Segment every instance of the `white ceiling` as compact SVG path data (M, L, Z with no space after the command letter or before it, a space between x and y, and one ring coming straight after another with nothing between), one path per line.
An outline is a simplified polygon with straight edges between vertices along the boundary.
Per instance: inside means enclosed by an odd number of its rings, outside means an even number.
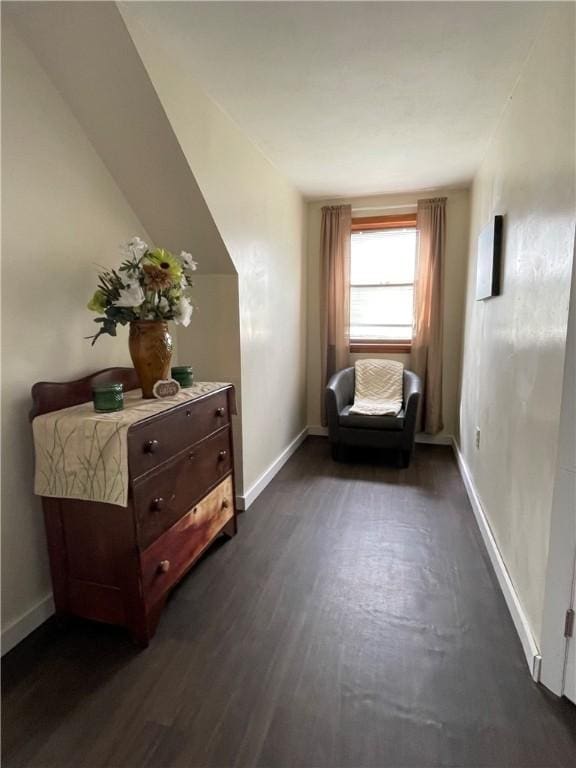
M514 2L394 2L252 2L129 2L129 14L150 30L160 45L184 67L280 171L309 198L363 195L462 185L470 181L516 81L544 15L548 3Z

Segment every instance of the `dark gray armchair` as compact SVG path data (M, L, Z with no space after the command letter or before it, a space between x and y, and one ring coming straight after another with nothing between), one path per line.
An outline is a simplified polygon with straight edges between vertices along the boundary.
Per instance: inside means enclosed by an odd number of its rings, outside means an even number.
M403 407L397 416L378 416L349 413L354 398L355 384L355 370L353 366L340 371L332 376L325 390L325 402L329 434L333 458L338 459L341 445L398 450L401 467L408 467L413 450L417 415L422 388L420 378L414 373L405 369L403 375Z

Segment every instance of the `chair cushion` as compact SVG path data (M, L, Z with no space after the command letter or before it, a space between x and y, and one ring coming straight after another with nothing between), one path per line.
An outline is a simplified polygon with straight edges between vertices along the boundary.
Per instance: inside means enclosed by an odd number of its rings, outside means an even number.
M404 419L405 413L404 408L395 416L388 415L384 416L366 415L349 413L351 405L343 407L339 414L339 425L343 427L354 428L364 428L380 430L390 430L401 431L404 427Z

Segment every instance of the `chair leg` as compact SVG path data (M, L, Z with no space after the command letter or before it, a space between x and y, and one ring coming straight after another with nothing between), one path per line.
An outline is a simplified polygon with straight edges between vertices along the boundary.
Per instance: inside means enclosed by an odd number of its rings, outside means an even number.
M399 450L398 463L400 468L407 468L410 463L412 451L410 450Z
M337 461L336 462L340 461L340 445L337 443L331 443L331 454L333 461Z

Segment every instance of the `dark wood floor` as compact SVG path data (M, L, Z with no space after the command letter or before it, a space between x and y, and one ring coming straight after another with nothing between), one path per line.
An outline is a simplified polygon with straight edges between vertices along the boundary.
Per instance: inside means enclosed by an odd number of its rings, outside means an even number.
M4 658L3 749L5 766L149 768L255 766L274 768L432 766L547 768L576 765L576 708L551 696L531 681L522 651L486 555L449 448L419 446L410 470L387 468L368 461L336 465L330 460L326 440L312 437L302 447L240 521L239 536L212 551L174 593L150 649L138 653L121 631L78 621L63 629L54 625L43 628Z

